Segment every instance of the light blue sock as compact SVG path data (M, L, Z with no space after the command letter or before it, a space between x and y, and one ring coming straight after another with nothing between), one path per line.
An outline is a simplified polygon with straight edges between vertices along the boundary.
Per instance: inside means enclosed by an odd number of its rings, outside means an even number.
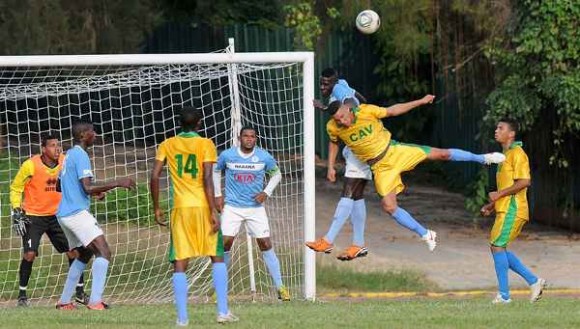
M75 259L70 266L66 281L64 287L63 292L60 299L60 303L65 304L70 303L73 295L75 291L76 286L82 274L86 267L86 264L82 262L77 259Z
M104 291L106 280L109 262L108 260L102 257L98 257L93 261L92 268L92 280L91 293L89 301L89 304L94 304L102 302L102 295Z
M509 263L509 268L513 270L514 272L518 274L530 285L536 283L538 279L517 257L513 252L506 251L507 258Z
M509 284L508 276L509 264L507 255L505 251L501 251L499 252L492 252L495 268L497 278L498 282L499 292L504 300L510 299Z
M278 259L273 249L273 248L266 251L262 251L262 255L265 263L277 289L279 289L282 285L282 280L281 275L280 264Z
M361 247L365 245L364 234L365 236L365 225L367 214L366 207L364 198L354 201L351 216L351 221L353 228L353 244Z
M184 272L177 272L173 274L173 288L174 292L175 304L178 320L181 323L186 323L188 320L187 304L188 294L188 285L187 278Z
M218 314L225 315L229 313L228 306L228 282L227 269L225 263L213 263L212 267L213 269L212 273L217 300L217 308Z
M405 210L401 207L397 207L396 211L392 215L399 224L404 227L416 233L422 238L428 231L420 224Z
M223 256L223 260L226 266L226 268L228 268L230 263L231 257L231 252L229 251L225 251Z
M333 219L332 223L325 237L328 242L333 243L337 235L349 216L350 216L353 208L354 201L350 198L342 197L337 205Z
M450 153L450 160L453 161L468 161L477 162L481 164L485 164L484 156L479 154L475 154L470 152L458 149L449 149Z

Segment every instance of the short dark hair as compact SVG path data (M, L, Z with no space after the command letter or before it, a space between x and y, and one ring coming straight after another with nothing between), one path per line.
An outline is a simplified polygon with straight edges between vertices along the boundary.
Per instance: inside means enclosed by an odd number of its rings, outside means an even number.
M81 137L82 134L88 130L88 129L93 127L93 123L87 120L80 120L72 124L72 131L73 139L76 141L80 141Z
M48 141L57 139L56 140L60 139L55 135L50 134L52 133L46 133L48 134L43 134L41 137L41 145L42 147L46 147Z
M509 126L510 130L514 132L517 137L519 133L519 125L517 121L511 118L505 117L499 120L499 122L501 122L505 123Z
M321 72L321 76L325 78L330 78L339 76L338 75L338 71L333 68L326 68Z
M185 107L181 109L180 114L180 118L181 128L186 131L192 131L197 130L198 126L200 122L203 118L203 111L192 106L190 107Z
M256 132L256 129L250 126L243 126L240 131L239 137L240 136L242 135L244 131L249 130Z
M346 98L345 100L344 98L343 104L353 105L350 107L355 107L357 106L357 102L355 98Z
M342 105L343 105L341 101L337 100L332 102L327 106L326 112L330 114L331 116L335 114Z

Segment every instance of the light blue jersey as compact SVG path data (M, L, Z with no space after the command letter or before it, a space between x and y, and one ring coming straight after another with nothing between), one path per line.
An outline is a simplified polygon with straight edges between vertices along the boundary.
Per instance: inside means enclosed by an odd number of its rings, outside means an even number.
M239 148L235 147L224 151L219 155L216 169L221 171L225 169L225 204L240 208L257 207L263 206L255 200L256 195L263 191L265 175L267 172L270 176L279 170L276 162L270 153L256 146L251 154L243 154Z
M339 100L342 104L347 99L351 98L355 100L356 105L360 105L360 101L358 99L355 95L356 91L348 85L347 81L343 79L339 79L335 85L334 85L333 89L329 98L329 103Z
M81 178L93 177L91 165L88 153L80 145L76 145L67 151L63 166L59 176L62 194L62 197L58 208L57 217L64 217L73 215L83 210L88 210L90 206L90 196L86 194L81 182Z

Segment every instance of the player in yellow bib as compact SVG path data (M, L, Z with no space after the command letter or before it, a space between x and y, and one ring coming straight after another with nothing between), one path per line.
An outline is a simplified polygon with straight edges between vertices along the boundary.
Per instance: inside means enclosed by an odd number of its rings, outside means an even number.
M522 147L522 143L515 140L518 130L518 125L516 121L506 118L499 121L495 131L495 140L502 145L506 160L498 168L496 177L497 191L489 193L490 203L482 208L482 215L490 215L494 209L497 215L491 232L490 243L499 288L499 292L493 302L498 305L511 302L509 289L508 272L511 269L525 279L530 287L531 292L530 301L534 302L540 299L546 283L544 279L536 277L517 257L513 252L507 251L507 247L519 234L523 226L529 219L529 214L527 198L527 189L531 184L531 177L528 157Z
M214 200L213 166L217 159L217 152L214 143L209 139L201 137L197 132L201 124L203 115L201 110L193 108L183 108L181 114L181 133L162 142L158 148L154 167L152 171L150 185L156 222L165 227L164 215L159 203L159 178L164 165L168 163L173 199L170 220L170 242L169 259L174 264L173 285L177 315L177 326L187 326L189 321L187 312L188 284L185 272L190 258L205 256L209 256L213 264L213 278L217 299L218 323L233 322L239 319L228 310L228 283L227 270L223 260L224 247Z
M348 102L343 103L339 101L333 102L329 105L327 111L333 118L327 124L327 130L330 140L327 178L331 181L336 181L336 173L334 166L339 147L338 143L341 139L352 151L356 157L370 166L372 171L377 193L381 196L382 209L394 217L399 224L416 233L427 243L429 250L433 251L436 246L436 233L423 227L405 210L397 204L397 194L403 191L405 187L401 178L401 173L414 169L416 165L426 160L455 161L474 161L482 164L501 163L505 158L502 153L477 154L457 149L440 149L427 146L399 143L391 139L391 134L383 125L381 119L402 115L419 106L432 103L435 96L427 95L421 99L396 105L386 108L368 104L362 104L357 107L350 107Z

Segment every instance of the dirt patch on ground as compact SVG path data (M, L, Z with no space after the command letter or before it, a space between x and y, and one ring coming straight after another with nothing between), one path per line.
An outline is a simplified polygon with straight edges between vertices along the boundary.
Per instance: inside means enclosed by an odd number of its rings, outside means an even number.
M476 220L464 209L464 197L460 194L447 192L441 188L427 186L423 184L412 183L404 195L399 198L400 204L425 226L437 232L439 240L438 246L433 253L429 252L426 245L415 234L400 226L388 215L381 212L379 199L372 186L368 186L366 191L367 209L366 242L370 251L368 257L349 262L339 262L335 257L341 249L350 245L352 229L348 221L335 241L335 251L329 255L319 255L318 260L324 264L337 264L361 271L412 269L423 273L440 288L445 290L466 289L484 289L496 287L495 273L488 245L488 235L494 220ZM580 237L567 232L529 223L524 229L521 235L510 247L536 274L547 279L551 287L572 288L580 288L580 281L577 274L580 251ZM324 235L329 227L335 207L340 197L342 182L332 184L323 179L322 175L317 175L316 190L316 237ZM510 282L513 287L526 287L525 282L514 273L510 273Z

